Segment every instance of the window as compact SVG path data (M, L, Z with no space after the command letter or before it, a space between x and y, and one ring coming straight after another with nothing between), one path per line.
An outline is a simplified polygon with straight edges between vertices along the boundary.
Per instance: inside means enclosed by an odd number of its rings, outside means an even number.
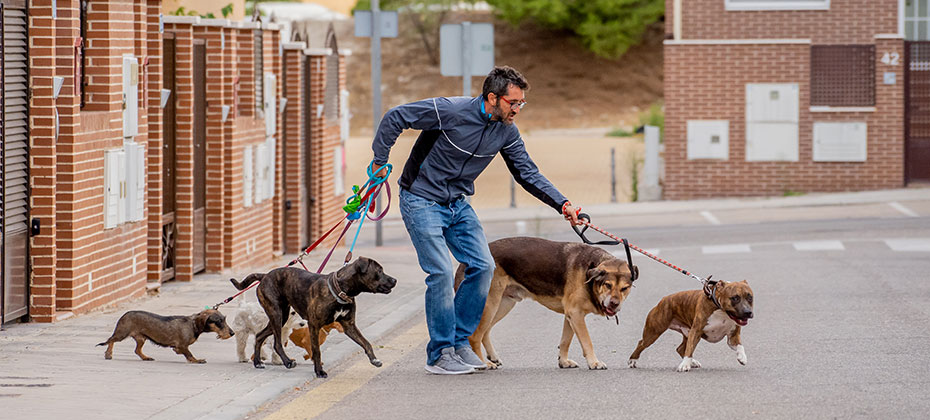
M875 106L875 45L816 45L811 47L811 106Z
M905 40L930 40L930 9L930 0L905 0Z
M830 5L830 0L725 0L725 9L729 11L768 10L828 10Z

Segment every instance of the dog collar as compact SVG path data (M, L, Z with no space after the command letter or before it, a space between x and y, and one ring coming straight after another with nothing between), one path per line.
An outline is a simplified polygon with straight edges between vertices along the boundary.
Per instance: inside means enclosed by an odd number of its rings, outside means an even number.
M354 300L339 288L338 279L337 273L333 273L332 277L327 279L326 283L329 291L334 298L341 304L351 304Z
M704 286L703 290L705 294L715 305L718 309L722 309L722 308L717 299L716 295L716 291L718 283L717 281L710 281L711 276L709 276L707 281Z

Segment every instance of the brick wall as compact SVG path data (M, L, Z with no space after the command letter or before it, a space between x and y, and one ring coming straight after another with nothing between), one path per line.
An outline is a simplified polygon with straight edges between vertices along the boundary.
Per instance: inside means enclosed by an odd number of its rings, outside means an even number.
M147 227L144 221L120 224L114 228L104 229L104 150L122 148L122 55L131 54L138 59L142 71L145 57L161 48L156 25L151 25L152 13L157 17L157 3L126 1L91 2L88 9L87 58L87 105L82 109L79 105L80 99L74 95L71 50L79 29L76 1L59 3L59 14L64 6L69 18L60 20L57 41L63 62L59 69L63 75L71 75L70 82L72 89L59 98L58 110L63 122L57 144L55 207L56 211L55 249L56 309L62 311L83 312L92 308L120 301L143 294L147 268L146 245ZM149 143L147 129L150 104L140 95L139 122L140 134L133 140L144 147ZM160 71L159 63L150 61L149 70Z
M283 231L284 237L284 253L300 253L308 244L307 234L308 212L303 203L309 202L305 186L306 185L305 150L303 138L304 126L304 108L303 97L304 87L305 61L302 43L286 43L284 51L283 63L285 96L287 101L282 123L284 131L282 137L284 141L281 148L283 153L281 178L283 190L283 200L291 203L290 208L285 210Z
M193 278L194 192L194 113L193 44L204 42L206 54L206 269L214 272L264 264L287 250L295 252L305 245L292 225L313 227L315 235L341 218L341 197L336 197L333 188L333 149L339 143L339 122L314 118L304 139L302 111L305 74L301 65L307 51L292 44L283 57L278 26L265 24L261 47L265 71L279 75L275 98L277 127L273 198L244 206L243 151L266 141L265 118L255 107L253 31L260 25L194 18L168 18L164 35L159 32L160 0L90 2L86 40L85 105L81 106L80 79L75 80L75 41L80 37L79 0L58 0L56 20L51 19L51 5L35 1L29 9L30 51L30 157L31 217L41 220L42 230L30 239L30 314L33 320L50 323L66 312L79 313L142 295L147 283L162 280L163 185L165 132L159 91L167 85L162 72L165 36L175 40L175 82L169 100L175 103L176 226L175 278L184 282ZM123 148L123 54L131 54L139 63L139 133L132 140L145 150L145 178L143 219L104 229L104 151ZM317 63L310 107L322 104L325 90L325 54L309 59ZM306 145L309 140L312 150L312 192L302 191ZM58 100L52 98L52 76L63 76L64 84ZM298 204L312 195L319 198L313 204L314 220ZM285 84L289 101L284 111L279 107ZM226 120L222 120L223 106L236 106ZM55 110L59 113L59 134L55 134ZM345 87L343 68L337 83ZM293 200L292 210L285 210L285 201Z
M29 250L31 267L29 312L32 320L43 322L50 322L55 319L56 305L56 254L55 250L56 220L55 204L56 194L56 141L54 132L55 104L52 94L52 78L58 71L56 66L65 64L59 58L59 45L63 42L60 38L73 41L66 24L75 14L67 2L59 6L58 20L52 20L51 7L31 7L28 11L28 23L30 42L29 60L32 95L30 102L30 170L30 216L42 223L40 234L31 237ZM66 105L68 96L64 92L69 88L63 86L63 97L57 102ZM71 118L61 118L61 125L75 125Z
M310 219L311 225L310 234L312 241L321 236L345 215L341 210L344 197L335 195L334 178L335 169L332 149L338 147L340 130L338 119L329 122L324 114L313 113L310 126L310 175L313 181L309 195L314 198L311 204ZM308 54L307 64L313 69L311 76L311 90L310 109L315 110L324 105L327 79L326 74L326 61L328 56L332 54L329 49ZM335 235L331 235L319 247L330 247L335 241Z
M899 187L903 185L904 144L903 135L903 67L881 64L882 54L895 52L903 56L903 41L875 35L896 34L898 30L898 2L894 0L866 0L832 1L829 10L785 11L725 11L725 0L683 0L681 10L673 10L674 0L666 0L666 22L673 23L676 13L681 20L681 42L667 41L664 49L665 99L665 159L664 194L667 199L681 199L732 196L778 195L788 191L814 192L861 190ZM827 112L812 112L810 105L810 62L811 44L872 44L876 45L875 92L875 111L852 112L834 109ZM798 136L799 158L797 162L746 162L746 83L796 83L800 87ZM863 162L813 162L813 123L861 120L867 124L867 160ZM729 159L725 161L709 160L687 160L687 120L729 120ZM811 40L789 43L748 43L754 39L786 39ZM896 73L897 83L889 86L883 83L884 72ZM673 24L666 24L667 37L672 38Z
M193 52L193 26L189 24L181 24L165 23L165 35L173 36L175 44L175 74L174 89L169 100L175 101L175 168L176 172L175 181L175 215L177 235L175 254L175 279L179 281L192 281L194 272L193 262L194 230L194 141Z
M776 45L665 45L666 124L665 129L665 176L664 193L666 199L682 199L730 196L778 195L788 191L839 191L893 188L903 186L903 91L901 85L883 85L881 78L885 71L895 71L899 80L903 78L901 66L893 68L878 61L885 51L895 51L903 55L901 40L879 40L876 51L876 104L874 112L811 112L809 94L810 44ZM745 87L746 83L798 83L800 88L799 113L799 162L746 162ZM865 121L868 126L867 162L812 162L812 134L814 121ZM687 120L729 120L729 161L687 160Z
M874 34L889 34L898 32L898 0L831 0L829 10L767 11L725 11L725 0L681 0L682 11L673 11L673 0L666 0L666 9L673 12L666 15L666 32L671 33L673 13L680 13L682 24L682 39L760 39L801 38L810 39L817 44L850 44L855 43L872 44Z

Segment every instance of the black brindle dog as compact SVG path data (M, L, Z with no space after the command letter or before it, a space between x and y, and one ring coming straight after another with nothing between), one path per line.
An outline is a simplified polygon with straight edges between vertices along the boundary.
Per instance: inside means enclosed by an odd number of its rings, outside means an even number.
M328 376L322 368L319 338L320 327L337 321L343 326L346 335L362 347L373 366L380 367L381 363L375 356L371 345L358 329L355 322L356 308L354 297L363 292L388 294L396 284L396 279L384 273L380 264L373 260L362 257L333 273L322 275L298 268L289 267L279 268L264 274L251 274L240 282L229 279L237 289L242 290L256 281L260 281L256 294L269 319L269 324L255 336L255 355L259 353L262 344L267 337L274 335L274 350L287 368L292 368L297 364L284 353L283 344L286 337L281 337L281 330L291 306L307 322L312 349L311 356L317 377L324 378ZM264 368L263 362L258 358L253 358L255 368Z

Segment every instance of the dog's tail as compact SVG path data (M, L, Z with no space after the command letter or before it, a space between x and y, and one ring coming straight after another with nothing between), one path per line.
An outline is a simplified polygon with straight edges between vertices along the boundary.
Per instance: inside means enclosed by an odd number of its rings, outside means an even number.
M457 291L464 279L464 273L467 265L461 263L458 267L454 276L454 291Z
M96 346L103 346L107 345L108 341L106 341L96 344Z
M264 276L264 273L254 273L249 275L241 281L237 281L233 278L230 279L230 282L239 290L243 290L251 285L252 283L257 282L262 280Z

